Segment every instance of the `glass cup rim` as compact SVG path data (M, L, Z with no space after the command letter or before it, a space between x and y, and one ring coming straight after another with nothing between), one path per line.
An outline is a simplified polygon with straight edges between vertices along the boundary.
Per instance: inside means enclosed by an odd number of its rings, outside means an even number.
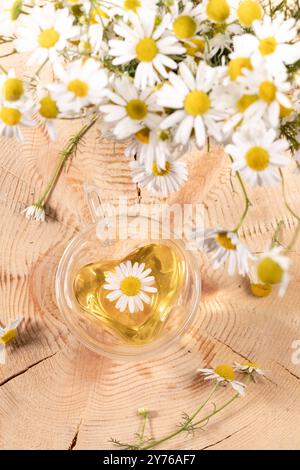
M178 330L159 338L148 344L140 345L105 345L105 343L98 344L87 335L83 335L83 331L79 329L71 319L74 307L78 313L82 310L79 304L70 305L70 299L66 294L67 271L72 260L72 253L76 252L76 247L83 243L84 239L93 233L95 240L101 242L96 236L96 229L97 223L93 223L88 225L78 234L70 240L65 249L58 265L55 278L55 289L57 305L66 322L68 327L77 340L83 344L90 350L98 354L117 360L130 360L139 361L145 357L156 356L158 352L167 348L183 335L192 322L197 311L199 303L201 290L200 269L198 261L196 256L192 256L190 252L185 248L182 240L173 239L167 240L172 242L181 252L187 264L189 272L193 277L194 284L193 293L193 298L191 299L191 305L184 321ZM144 218L157 221L149 216L138 215L138 217ZM136 217L132 215L127 215L128 219ZM109 221L110 217L106 219Z

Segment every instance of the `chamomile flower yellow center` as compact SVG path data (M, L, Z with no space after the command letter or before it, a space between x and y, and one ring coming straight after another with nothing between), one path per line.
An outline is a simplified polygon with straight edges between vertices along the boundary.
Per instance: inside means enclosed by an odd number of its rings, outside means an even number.
M3 89L3 94L4 98L8 101L16 101L20 99L24 92L24 88L23 83L20 79L14 78L9 78L4 82Z
M258 366L258 364L254 362L244 362L243 364L242 362L242 366L243 366L251 368L257 368Z
M231 60L228 65L228 73L230 77L232 80L236 80L241 74L242 76L242 70L245 68L249 69L247 70L252 70L253 68L250 59L245 57L239 57Z
M125 10L130 10L135 12L136 13L139 7L140 9L141 5L141 2L138 0L124 0L124 6Z
M75 96L79 98L83 98L86 96L87 96L89 89L87 84L83 81L79 79L75 79L71 81L70 81L67 88L68 88L68 91L73 92Z
M242 97L238 100L236 105L238 110L242 113L246 111L246 109L254 103L258 98L258 96L256 95L244 94L246 95L242 95Z
M229 17L230 13L230 8L226 0L209 0L206 7L206 13L209 19L213 20L213 21L222 23L223 22Z
M123 279L120 284L120 289L124 295L129 296L133 296L137 295L140 291L141 287L141 282L137 277L133 276L128 276Z
M138 42L136 46L136 52L138 60L142 62L150 62L154 59L158 52L158 49L156 43L152 38L146 37L145 37Z
M20 121L22 116L20 111L16 109L12 108L4 107L0 109L0 118L6 126L13 126L18 125Z
M147 114L147 106L142 100L136 99L132 99L134 100L131 100L127 103L126 108L127 113L130 118L136 120L140 120L144 118Z
M9 329L4 335L0 337L0 344L4 344L4 345L8 343L16 337L16 330L14 329Z
M150 130L148 128L144 128L139 131L135 133L135 136L140 143L144 144L148 144L149 142L149 138Z
M271 103L275 100L276 96L276 92L277 90L275 84L270 81L267 80L262 82L259 86L259 90L258 95L260 99L270 104Z
M239 20L243 25L248 27L251 26L252 22L255 20L259 20L262 18L263 12L262 8L259 3L253 0L246 0L241 2L237 10L237 15Z
M269 154L264 148L257 146L255 146L250 148L247 152L245 157L247 164L252 170L257 171L262 171L268 167L270 159Z
M38 39L39 45L43 48L49 49L55 46L55 45L59 40L60 36L58 32L53 28L49 28L44 30L39 33Z
M227 250L236 250L236 245L233 244L232 241L228 235L227 232L221 232L217 234L216 239L219 245Z
M254 296L259 297L266 297L271 294L272 290L272 286L269 284L265 284L251 283L250 286L251 291Z
M204 53L205 47L205 41L199 38L194 38L190 40L189 43L184 45L186 50L186 53L191 56L194 56L198 53Z
M186 39L190 38L195 35L197 26L196 27L196 23L193 18L187 15L182 15L175 19L173 23L173 30L178 39Z
M282 106L280 103L280 117L283 118L289 117L292 113L293 111L293 107L287 107L289 108Z
M163 176L167 175L170 171L170 163L168 162L166 162L165 167L165 169L159 169L156 163L157 162L153 162L152 168L152 172L154 176Z
M39 103L40 105L39 113L44 117L47 119L55 119L57 116L59 111L56 102L49 96L45 96L45 97L41 99Z
M184 108L187 114L194 116L206 114L205 113L209 110L210 106L210 99L208 95L204 92L198 90L194 90L190 92L189 92L186 97L184 101Z
M220 365L214 369L214 372L225 379L225 380L232 381L234 380L235 375L233 367L227 364L222 364Z
M267 257L262 259L259 263L257 267L257 272L259 279L263 282L267 284L271 284L271 285L280 283L282 279L283 275L283 270L281 267L278 262L269 257Z
M259 48L260 53L264 56L274 53L277 47L277 42L275 38L273 37L268 37L261 40L260 39Z
M16 21L20 15L22 11L22 0L15 0L12 5L10 9L10 16L12 21Z

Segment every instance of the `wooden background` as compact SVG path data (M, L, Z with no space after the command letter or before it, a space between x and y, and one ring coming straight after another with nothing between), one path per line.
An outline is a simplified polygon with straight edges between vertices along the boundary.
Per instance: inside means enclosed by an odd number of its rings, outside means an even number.
M208 387L195 373L197 367L214 366L219 363L248 360L256 361L264 368L272 371L269 379L260 384L249 387L246 397L237 401L207 426L206 431L187 438L182 435L167 444L169 449L300 449L300 406L300 365L292 365L292 341L300 338L300 300L299 296L300 264L299 250L291 254L293 278L283 301L275 293L264 300L250 296L246 280L225 275L223 269L213 272L206 258L202 258L203 294L196 321L184 345L179 343L154 361L136 364L118 363L96 355L82 346L71 336L56 306L53 287L56 267L68 241L91 220L83 195L83 181L93 182L100 188L103 200L113 202L124 193L133 204L138 201L137 189L131 181L128 163L121 144L100 140L95 128L91 130L67 171L63 173L50 201L47 224L26 220L20 211L36 200L47 182L59 151L81 122L71 123L65 121L59 124L60 140L54 144L49 143L42 127L26 131L24 144L19 144L11 140L0 139L0 257L1 261L0 294L0 319L3 326L20 314L25 316L17 340L8 346L6 366L0 366L0 449L110 449L110 436L125 441L131 440L140 422L136 409L144 405L152 410L151 431L154 438L172 430L180 420L182 411L191 412L208 393ZM237 182L230 174L230 165L221 150L215 149L209 154L198 152L188 156L190 178L188 184L170 200L181 202L201 202L206 206L206 225L233 227L239 218L243 202ZM279 220L284 220L283 242L289 240L296 222L284 209L279 186L275 189L251 191L252 207L241 234L254 251L259 252L267 246ZM286 169L287 185L291 205L300 213L299 178ZM221 402L230 396L228 390L222 390L217 401ZM150 201L146 191L142 191L142 202ZM6 67L14 65L14 61L10 59L3 63ZM21 72L24 65L18 61L17 68Z

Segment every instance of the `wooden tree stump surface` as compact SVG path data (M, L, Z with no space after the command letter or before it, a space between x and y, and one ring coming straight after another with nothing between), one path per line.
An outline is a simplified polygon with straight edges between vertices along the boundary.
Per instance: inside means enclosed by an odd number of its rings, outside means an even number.
M1 266L0 289L0 322L4 325L21 313L24 317L17 339L7 347L7 364L0 367L0 449L111 449L110 437L129 442L141 423L136 410L143 405L152 410L150 431L155 438L174 429L180 420L183 411L191 413L208 394L209 388L197 374L195 369L227 362L251 360L271 371L269 378L258 384L249 386L245 398L240 399L209 423L205 432L199 431L194 436L181 435L166 444L166 449L300 449L299 425L300 366L292 363L292 342L300 338L300 298L299 293L300 271L299 242L292 254L292 279L285 297L280 300L275 291L270 297L259 299L251 296L247 280L236 276L228 277L224 270L213 271L206 257L201 255L202 296L197 315L187 344L178 343L155 360L138 363L118 363L90 352L71 335L56 305L54 293L54 281L57 264L69 240L91 221L83 194L83 183L88 180L98 186L105 202L116 202L122 194L133 204L138 202L137 190L131 180L128 162L123 154L124 145L98 139L95 127L88 133L76 156L61 176L49 202L47 223L28 221L20 212L34 202L43 189L55 164L59 151L82 122L60 121L59 126L59 140L54 144L49 142L42 126L32 130L26 130L24 143L19 144L12 140L0 139L0 252ZM190 176L188 184L169 201L183 203L203 203L206 211L206 226L234 227L243 209L243 200L237 181L230 173L230 164L221 149L214 149L210 154L195 152L187 157ZM282 244L287 243L297 223L284 207L280 187L250 190L252 206L240 234L253 251L259 252L267 247L279 221L284 221ZM299 176L285 169L289 202L300 213ZM230 397L230 389L223 389L215 400L220 403ZM142 191L142 202L151 201L146 191ZM4 66L12 65L14 61L8 60ZM18 63L19 71L24 64Z

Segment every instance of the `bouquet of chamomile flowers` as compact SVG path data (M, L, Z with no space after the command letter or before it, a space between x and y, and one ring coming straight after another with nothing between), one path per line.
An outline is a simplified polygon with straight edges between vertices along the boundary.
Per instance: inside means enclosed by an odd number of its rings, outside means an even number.
M294 236L286 250L275 243L257 260L239 238L238 232L246 216L250 204L244 181L253 186L284 184L282 168L291 165L300 170L300 132L299 95L300 45L298 37L300 13L298 0L268 1L254 0L8 0L0 0L0 48L4 51L0 58L0 135L22 140L22 127L43 124L51 140L57 139L56 120L87 118L87 124L73 137L61 154L54 175L75 150L81 138L100 118L103 135L127 142L126 154L130 160L133 181L158 196L166 197L186 183L188 176L186 165L181 157L192 148L201 149L213 141L223 145L245 194L245 209L238 225L232 231L220 227L207 230L204 235L204 248L212 254L215 268L227 262L230 273L250 274L254 295L267 295L274 284L279 285L280 294L284 293L288 280L289 258L285 255L293 246L300 231L300 217L286 204L298 223ZM28 68L22 77L13 70L1 66L1 58L25 52L28 57ZM45 220L44 206L55 181L54 177L39 200L25 211L27 217ZM39 77L45 67L51 68L51 80L46 82Z

